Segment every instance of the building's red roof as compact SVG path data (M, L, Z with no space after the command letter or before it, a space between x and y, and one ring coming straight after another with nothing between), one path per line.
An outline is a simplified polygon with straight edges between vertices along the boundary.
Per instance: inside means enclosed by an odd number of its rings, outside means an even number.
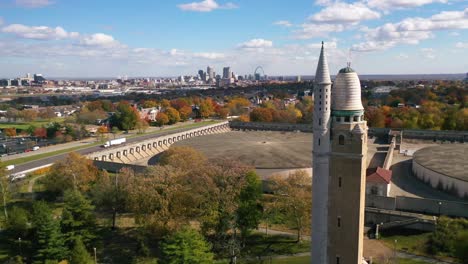
M376 168L378 169L368 169L367 171L367 175L366 182L376 183L380 183L389 184L391 181L392 176L392 172L391 170L387 170L380 167Z

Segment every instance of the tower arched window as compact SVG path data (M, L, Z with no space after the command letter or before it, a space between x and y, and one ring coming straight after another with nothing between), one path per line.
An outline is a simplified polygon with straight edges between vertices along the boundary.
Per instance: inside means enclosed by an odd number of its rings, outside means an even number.
M339 143L339 145L344 145L345 141L344 143L345 140L345 137L342 135L340 135L338 139Z

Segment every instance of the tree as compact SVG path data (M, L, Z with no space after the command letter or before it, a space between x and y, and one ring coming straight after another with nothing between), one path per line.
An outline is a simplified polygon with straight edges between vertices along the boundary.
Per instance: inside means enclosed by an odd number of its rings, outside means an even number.
M90 201L79 192L75 190L69 190L64 193L64 208L62 212L61 227L67 242L72 243L78 236L85 243L89 243L94 238L95 218L93 210L94 208Z
M183 169L181 170L185 171L189 171L196 167L202 167L207 163L207 158L200 152L190 147L182 147L178 146L176 147L172 147L163 153L159 161L159 165L169 165L175 168Z
M182 121L185 121L189 119L191 114L192 114L192 107L191 107L187 105L179 109L180 117Z
M263 108L255 108L250 114L250 120L253 122L272 122L273 120L272 112L271 109Z
M251 230L257 228L259 223L262 216L262 206L260 200L262 196L262 185L260 180L257 174L253 171L246 174L246 184L240 193L239 206L237 210L237 219L236 217L237 226L241 233L241 239L245 244L245 239Z
M158 112L157 116L156 117L156 121L158 125L162 127L163 126L169 123L169 119L167 115L166 114L162 112Z
M16 128L6 128L5 127L4 132L7 137L15 137L17 135Z
M99 173L98 169L93 165L92 161L76 153L72 152L64 159L55 163L48 174L45 178L44 183L47 190L57 193L62 193L67 190L72 189L82 191L86 191L90 188L90 183L94 182Z
M128 193L127 186L129 186L132 175L133 174L126 170L116 174L112 179L106 172L98 178L97 183L93 187L92 192L93 200L98 207L106 211L110 211L112 214L112 229L115 229L116 224L116 220L117 214L122 212L127 206Z
M11 192L10 186L10 182L9 178L5 175L5 168L1 163L0 166L0 190L1 194L5 220L8 220L8 216L7 205L10 198Z
M198 232L190 228L186 227L165 239L162 245L162 252L165 263L172 264L186 263L195 264L205 264L213 263L214 259L213 260L214 255L210 252L211 248L210 246Z
M119 129L128 131L129 130L133 130L135 127L137 123L140 118L138 113L137 112L128 102L122 101L117 105L115 114L111 117L111 125L119 127Z
M9 215L7 224L8 228L14 235L15 239L19 237L24 237L26 236L29 229L29 219L28 212L22 208L18 207L14 206L16 207L11 208Z
M38 128L35 128L33 133L35 137L40 138L46 138L47 136L47 132L46 128L42 127Z
M72 264L90 264L94 263L94 260L86 249L84 244L80 237L79 236L75 238L74 243L73 250L72 248L70 259Z
M39 112L39 117L43 119L47 119L48 120L53 118L57 116L56 115L52 107L48 107L44 109L41 109Z
M169 124L174 124L180 121L180 115L178 111L174 108L170 107L167 107L165 112L169 120Z
M275 195L279 196L279 202L278 204L285 213L286 218L297 231L297 241L301 241L301 235L304 230L310 227L311 205L312 196L311 191L311 182L310 178L305 171L300 170L290 174L287 178L276 175L271 178L272 190Z
M455 248L455 256L457 257L461 264L468 264L468 231L465 230L464 232L460 233L456 239Z
M201 101L199 111L200 109L200 113L202 117L203 118L207 118L214 114L214 110L213 103L211 99L209 98L206 99Z
M34 244L36 253L34 257L36 261L44 262L47 260L54 260L58 261L66 258L68 250L65 246L65 241L60 229L59 222L53 218L53 214L47 203L40 201L33 204L33 212L32 216L34 231Z
M26 122L30 122L36 120L36 119L38 115L37 111L31 109L27 109L22 111L21 115Z
M229 113L229 109L224 107L222 109L220 106L216 112L219 118L224 119L226 119L228 117Z
M135 128L137 129L140 134L145 132L148 129L149 125L147 121L143 119L139 119L137 123L136 124Z

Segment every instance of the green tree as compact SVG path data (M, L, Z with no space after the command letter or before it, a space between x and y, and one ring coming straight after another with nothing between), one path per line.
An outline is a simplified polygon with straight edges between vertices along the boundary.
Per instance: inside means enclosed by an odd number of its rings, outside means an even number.
M126 131L135 129L137 123L140 118L137 112L128 102L122 101L117 105L115 114L111 117L111 124L118 127L122 130L126 130Z
M456 240L455 247L455 255L462 264L468 264L468 231L464 230L466 231L460 233L457 238Z
M94 237L94 229L96 225L94 213L94 207L88 199L79 192L75 190L69 190L64 193L64 208L62 212L61 227L66 239L69 243L73 242L78 235L82 240L86 244L91 241Z
M310 227L311 205L312 196L311 191L311 182L310 178L305 171L300 170L293 173L286 178L279 176L275 176L271 177L271 188L275 195L279 196L278 201L278 205L285 214L286 219L290 224L294 228L297 230L297 240L299 243L303 231Z
M75 238L73 247L70 255L70 259L71 263L76 264L89 264L94 263L94 261L92 257L86 249L84 244L80 237L79 236Z
M27 236L27 233L29 229L29 217L28 213L25 209L18 207L14 206L16 207L11 208L7 224L9 231L14 235L15 239L19 237L23 237Z
M65 240L60 230L60 226L58 221L54 219L53 212L45 202L41 201L33 203L32 217L34 230L34 238L35 252L34 260L41 263L47 260L54 260L59 261L65 259L68 251L65 245Z
M5 220L8 220L8 216L7 205L10 198L11 192L10 186L10 182L9 178L5 175L5 167L0 162L0 193L2 198L2 202L4 213Z
M237 210L237 219L236 217L237 226L241 233L241 239L243 243L245 243L245 239L251 230L257 228L259 224L260 220L262 216L262 206L260 200L262 196L262 185L260 180L257 174L253 171L246 173L246 185L242 189L240 193L239 206Z
M165 239L162 245L162 252L165 263L172 264L205 264L213 263L213 253L210 252L211 248L210 246L198 232L190 228L186 227Z

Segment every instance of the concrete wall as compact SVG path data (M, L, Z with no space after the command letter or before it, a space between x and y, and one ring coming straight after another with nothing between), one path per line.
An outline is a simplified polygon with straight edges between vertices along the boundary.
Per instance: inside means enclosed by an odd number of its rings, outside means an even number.
M367 182L366 185L366 194L368 195L387 196L388 198L390 192L391 184L377 183L371 183ZM373 192L377 192L378 193L373 193Z
M393 197L386 197L370 195L366 195L366 207L370 207L389 210L396 210L419 213L437 215L444 215L456 217L464 217L468 218L468 203L464 203L451 201L438 200L430 199L406 197L401 196Z
M94 166L101 170L105 170L109 172L116 173L120 172L122 169L127 168L132 170L136 173L141 173L148 168L146 166L142 166L130 164L125 164L113 162L108 162L104 161L94 160L93 162Z
M465 198L468 197L468 182L457 179L437 172L423 166L417 163L414 158L412 164L413 172L417 177L424 182L430 184L434 188L456 195L461 198Z
M256 130L279 131L297 131L313 133L313 128L312 124L300 124L278 123L273 123L251 122L246 122L230 121L229 124L230 128L236 130Z
M397 139L393 138L390 145L382 168L386 170L389 170L392 164L393 157L395 146L396 148L396 140Z
M88 159L103 161L108 161L127 164L142 159L156 155L168 149L173 144L181 140L205 135L221 133L230 131L229 124L226 120L226 122L219 123L202 127L189 130L168 135L161 136L133 143L129 143L101 150L87 155Z

